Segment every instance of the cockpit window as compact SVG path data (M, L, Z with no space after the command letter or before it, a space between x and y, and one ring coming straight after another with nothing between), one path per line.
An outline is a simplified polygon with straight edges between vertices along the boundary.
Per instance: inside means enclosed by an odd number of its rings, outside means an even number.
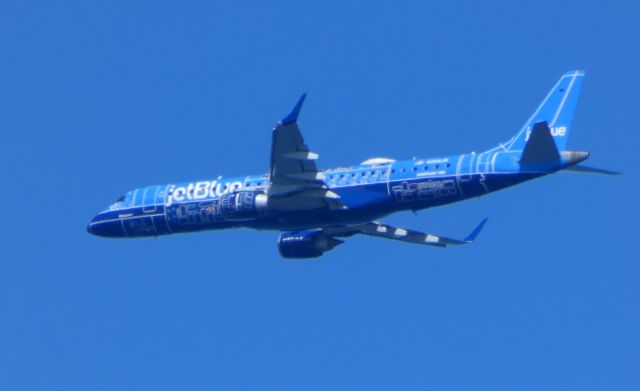
M115 210L124 208L125 204L126 195L122 195L112 204L110 205L108 209L111 210Z
M111 204L103 212L125 209L133 206L133 193L134 192L130 191L119 197Z

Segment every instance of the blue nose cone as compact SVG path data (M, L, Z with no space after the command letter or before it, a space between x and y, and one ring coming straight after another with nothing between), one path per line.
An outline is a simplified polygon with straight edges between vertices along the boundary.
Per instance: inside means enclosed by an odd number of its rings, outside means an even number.
M100 214L91 221L87 227L87 231L91 234L98 236L114 238L122 237L126 237L121 221L118 219L111 219L109 220L101 219Z

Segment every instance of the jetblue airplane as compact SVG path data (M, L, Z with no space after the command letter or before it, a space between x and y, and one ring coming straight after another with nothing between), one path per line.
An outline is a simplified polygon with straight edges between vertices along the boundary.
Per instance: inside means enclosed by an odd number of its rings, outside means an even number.
M262 175L251 175L244 177L207 179L196 181L139 188L128 192L95 217L88 226L90 234L114 238L146 237L207 230L239 227L283 231L278 240L279 253L286 258L315 258L344 242L340 238L361 234L412 243L443 247L471 243L485 224L486 218L464 239L456 239L383 224L378 219L398 211L415 211L476 197L562 170L613 175L614 172L578 165L589 157L589 152L567 150L566 146L584 75L581 70L564 73L518 133L508 141L484 152L440 157L397 161L389 158L373 158L354 166L319 170L316 164L317 156L305 143L298 125L298 117L306 95L301 97L290 114L280 121L273 130L269 173Z

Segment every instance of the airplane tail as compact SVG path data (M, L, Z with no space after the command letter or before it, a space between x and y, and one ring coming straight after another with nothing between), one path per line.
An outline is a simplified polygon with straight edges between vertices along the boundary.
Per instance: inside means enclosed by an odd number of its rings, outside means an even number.
M519 163L524 167L551 170L563 169L572 172L606 175L620 175L618 172L580 165L577 165L590 157L588 152L567 150L567 144L572 122L585 74L584 71L577 70L564 73L517 135L501 147L509 151L522 151Z
M540 105L531 116L517 135L513 137L510 141L503 145L503 148L514 151L524 150L536 125L543 122L547 124L556 147L558 151L566 150L570 130L582 84L585 75L584 71L576 70L564 73L556 84L554 85Z

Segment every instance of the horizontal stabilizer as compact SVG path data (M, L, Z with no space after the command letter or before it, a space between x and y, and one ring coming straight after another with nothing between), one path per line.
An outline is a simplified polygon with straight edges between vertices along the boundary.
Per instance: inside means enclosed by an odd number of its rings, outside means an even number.
M560 159L560 155L552 136L547 122L537 122L528 137L522 155L520 162L524 164L540 163L552 161L557 161Z
M614 171L581 165L577 165L566 168L562 171L581 173L586 174L605 175L610 176L621 175L621 173Z

